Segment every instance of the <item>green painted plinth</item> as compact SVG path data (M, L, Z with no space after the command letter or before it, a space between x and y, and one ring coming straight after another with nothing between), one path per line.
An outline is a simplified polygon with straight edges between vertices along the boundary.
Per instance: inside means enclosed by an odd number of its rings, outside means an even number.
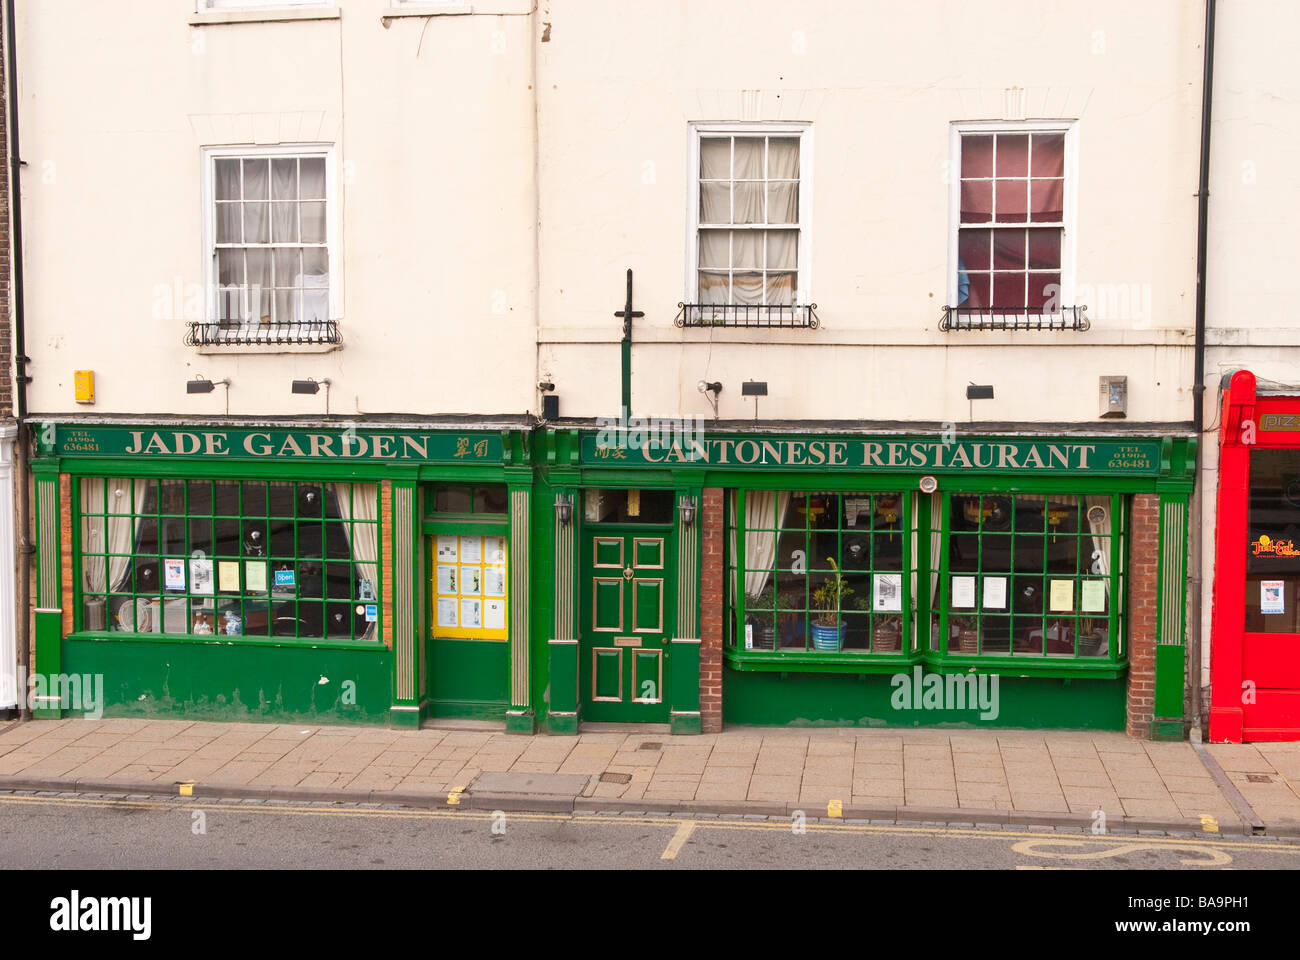
M1163 719L1157 718L1152 721L1150 728L1150 739L1156 741L1183 741L1184 737L1184 721L1180 719Z
M389 725L394 728L413 729L419 729L421 720L421 711L417 708L395 707L390 710L389 717Z
M536 731L536 722L535 717L531 711L525 712L506 712L506 733L511 734L533 735Z
M577 714L558 715L554 714L548 714L546 722L546 730L549 735L576 736L579 732L579 723Z
M674 735L697 735L702 733L702 718L698 715L673 715L670 719L670 732Z

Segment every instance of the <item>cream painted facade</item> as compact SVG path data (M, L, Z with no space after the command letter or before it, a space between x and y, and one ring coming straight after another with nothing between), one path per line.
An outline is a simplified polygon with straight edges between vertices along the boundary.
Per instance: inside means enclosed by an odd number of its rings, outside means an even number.
M721 380L720 416L752 417L737 388L744 378L769 381L763 419L968 420L967 382L993 383L997 398L977 404L976 420L1098 424L1098 376L1128 375L1130 423L1190 420L1201 3L1052 5L1019 0L988 9L937 0L910 4L745 4L742 16L720 4L553 1L531 15L524 0L457 6L388 7L387 0L351 0L290 10L195 15L196 0L147 0L123 11L93 0L19 5L26 258L33 413L223 415L225 394L186 396L187 378L231 379L229 415L319 415L321 398L289 395L289 378L331 379L333 414L515 414L539 410L538 379L556 383L563 417L617 414L624 270L635 270L634 413L710 414L696 381ZM205 267L202 149L239 145L328 144L334 148L338 350L184 346L185 322L199 318ZM952 123L1010 119L1072 121L1077 160L1067 177L1075 304L1088 306L1088 332L940 332L937 321L951 294ZM689 290L691 122L800 121L810 128L805 181L808 293L822 325L816 330L678 329L672 321ZM96 371L95 406L73 404L73 370Z
M1260 391L1300 393L1300 321L1292 302L1295 266L1300 260L1300 244L1294 228L1295 211L1300 210L1300 130L1295 121L1294 103L1300 96L1300 82L1289 59L1291 39L1300 28L1300 9L1285 0L1220 0L1217 13L1211 145L1206 324L1207 330L1204 456L1198 486L1203 495L1202 561L1205 591L1202 609L1202 685L1209 683L1210 630L1215 559L1216 500L1222 377L1241 368L1256 374Z

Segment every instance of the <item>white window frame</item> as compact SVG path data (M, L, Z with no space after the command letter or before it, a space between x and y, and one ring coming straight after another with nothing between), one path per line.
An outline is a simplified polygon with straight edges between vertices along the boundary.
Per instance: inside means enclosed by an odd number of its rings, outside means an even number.
M807 306L813 304L811 263L813 142L811 122L691 122L688 155L688 208L686 250L685 303L700 303L698 280L700 185L700 143L703 135L714 134L778 136L795 134L799 137L799 218L798 265L796 275L795 306Z
M1026 121L968 121L950 123L949 165L949 203L947 305L956 307L958 292L958 238L960 229L961 175L961 138L963 133L1062 133L1065 138L1063 205L1063 231L1061 253L1061 307L1075 306L1078 167L1078 120L1030 120ZM1008 228L1019 227L1033 228L1034 223L1027 221L1023 224L1006 224Z
M325 200L326 204L326 246L329 269L329 319L336 322L342 318L343 282L341 235L341 194L338 184L336 148L333 144L284 144L271 147L252 145L206 147L202 149L202 208L205 308L204 323L217 324L219 320L217 283L215 173L217 159L229 158L324 157L326 170Z

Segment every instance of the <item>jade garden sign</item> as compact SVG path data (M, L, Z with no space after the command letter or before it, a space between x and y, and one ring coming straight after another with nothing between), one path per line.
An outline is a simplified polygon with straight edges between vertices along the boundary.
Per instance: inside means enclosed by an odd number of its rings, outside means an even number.
M60 456L91 456L134 459L189 458L244 460L286 459L320 461L500 462L504 454L501 435L476 433L433 433L344 430L339 431L228 429L217 430L177 427L57 427L51 452Z
M678 466L689 465L717 468L878 470L903 472L986 471L1044 474L1063 473L1124 473L1132 475L1156 475L1160 467L1160 440L1109 441L1088 438L1051 440L989 439L944 441L939 439L833 438L692 437L650 441L640 444L609 442L595 436L585 436L582 443L582 460L585 464Z

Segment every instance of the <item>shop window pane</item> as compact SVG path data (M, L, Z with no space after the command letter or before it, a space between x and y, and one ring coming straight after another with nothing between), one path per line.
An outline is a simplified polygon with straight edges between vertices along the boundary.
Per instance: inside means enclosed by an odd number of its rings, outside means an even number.
M1245 629L1250 632L1277 633L1300 633L1300 472L1300 450L1278 450L1252 449L1250 459L1250 481L1246 570Z
M435 489L434 502L434 508L436 512L467 513L472 510L473 500L471 488L462 486L441 486Z
M475 488L474 495L473 509L475 513L484 513L503 514L508 511L508 488L502 484Z
M263 482L243 482L242 488L243 501L242 510L244 517L262 517L267 516L267 485Z
M189 542L190 552L197 552L208 557L213 555L212 519L206 518L196 518L189 520L189 530L190 538Z
M285 518L293 518L295 514L295 491L293 483L285 482L272 482L269 486L268 495L270 515L274 517Z
M218 556L231 557L239 557L241 550L241 535L240 520L231 518L223 518L215 521L215 531L214 554Z

